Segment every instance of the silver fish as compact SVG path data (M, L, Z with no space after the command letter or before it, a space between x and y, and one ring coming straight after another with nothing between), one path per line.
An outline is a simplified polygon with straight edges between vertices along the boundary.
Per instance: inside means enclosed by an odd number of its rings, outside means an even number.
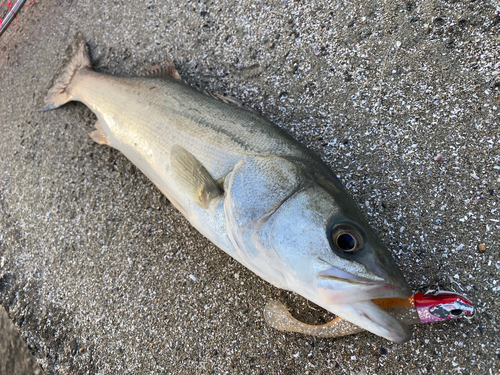
M409 328L370 300L376 298L409 297L411 293L391 254L372 230L356 204L327 165L284 131L258 114L223 102L198 91L183 83L172 64L161 75L140 77L118 77L102 74L92 70L88 47L80 33L70 48L70 60L61 69L46 97L44 110L54 109L70 101L80 101L90 108L98 119L91 137L97 143L106 144L120 151L148 176L190 223L215 244L239 262L276 287L296 292L340 317L375 334L396 342L404 342L410 338Z

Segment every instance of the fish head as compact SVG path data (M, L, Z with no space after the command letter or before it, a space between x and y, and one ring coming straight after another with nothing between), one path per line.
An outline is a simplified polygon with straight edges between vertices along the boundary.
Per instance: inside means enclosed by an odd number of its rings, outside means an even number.
M269 226L271 246L286 264L293 265L294 271L303 276L312 283L324 302L330 304L342 304L369 300L377 298L405 298L411 295L410 289L387 247L381 241L369 225L356 204L345 191L337 191L335 195L317 184L311 184L288 197L264 224Z
M228 225L246 266L268 281L281 288L294 291L330 311L374 333L396 342L406 341L409 336L408 328L370 300L378 298L408 298L411 293L405 280L390 252L371 228L356 204L337 180L313 179L304 169L280 160L273 160L273 169L266 165L270 161L255 160L246 162L245 167L234 173L227 193L232 201L227 204L226 217L230 216L234 219ZM273 172L272 176L262 177L266 171L261 164Z
M268 221L272 251L277 253L285 266L280 267L281 272L288 269L286 289L291 289L328 310L376 334L395 342L405 342L410 336L408 327L370 301L379 298L408 298L411 294L410 289L387 247L383 244L364 218L356 204L347 194L334 196L319 185L312 185L290 196L279 208Z

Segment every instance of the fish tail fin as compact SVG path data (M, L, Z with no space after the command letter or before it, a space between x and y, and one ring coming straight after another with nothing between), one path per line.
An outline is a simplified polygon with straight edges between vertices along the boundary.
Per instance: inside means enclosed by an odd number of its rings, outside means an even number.
M86 68L91 69L91 64L88 47L82 33L77 33L75 40L70 46L67 51L67 57L61 66L54 78L52 87L49 89L45 99L45 106L39 110L44 111L57 108L71 100L72 98L69 87L75 75L82 69Z

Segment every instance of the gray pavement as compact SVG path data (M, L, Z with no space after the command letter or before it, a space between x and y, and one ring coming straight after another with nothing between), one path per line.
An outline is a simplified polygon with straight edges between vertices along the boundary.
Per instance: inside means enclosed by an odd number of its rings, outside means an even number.
M495 1L353 2L302 1L284 2L254 1L166 2L64 1L39 1L21 12L18 24L8 30L0 41L0 300L46 374L114 373L223 374L356 374L433 373L494 374L500 371L499 305L500 289L500 6ZM411 286L440 282L466 294L479 307L475 319L414 327L412 341L399 346L368 333L337 339L323 339L273 331L262 320L263 305L271 299L281 299L300 319L317 324L332 317L298 296L272 287L228 257L194 230L161 194L120 152L92 143L88 135L95 121L94 115L80 103L71 103L58 110L44 113L36 112L71 39L78 30L87 37L96 70L113 74L133 74L171 57L183 78L193 86L235 97L272 119L321 156L336 171L394 255ZM478 243L485 245L485 252L478 252Z

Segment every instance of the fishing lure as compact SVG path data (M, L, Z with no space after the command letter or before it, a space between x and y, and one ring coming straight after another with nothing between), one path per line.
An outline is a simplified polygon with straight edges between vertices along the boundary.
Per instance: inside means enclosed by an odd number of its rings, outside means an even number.
M427 323L457 319L463 317L470 319L474 316L475 309L471 301L456 292L442 291L437 287L433 286L426 293L416 293L405 299L396 298L376 299L372 301L376 304L391 313L395 318L408 324L414 324ZM281 331L295 332L320 337L339 337L354 334L365 330L339 317L324 325L311 325L301 322L292 316L280 301L272 301L265 306L264 315L266 322L272 327Z

